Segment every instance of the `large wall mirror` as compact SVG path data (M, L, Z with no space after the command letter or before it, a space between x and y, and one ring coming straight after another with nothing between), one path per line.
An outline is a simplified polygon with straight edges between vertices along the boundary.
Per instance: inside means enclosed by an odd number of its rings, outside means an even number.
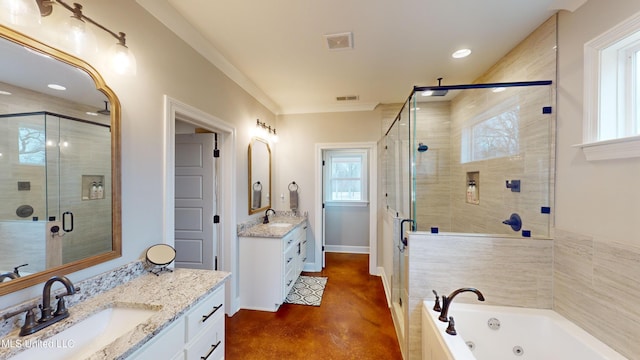
M120 106L117 97L94 68L81 60L0 25L0 140L0 260L0 295L38 284L53 276L77 271L121 256L120 173Z
M249 190L248 194L249 202L249 214L254 214L271 208L271 151L268 141L257 137L253 137L249 145L248 154L248 180Z

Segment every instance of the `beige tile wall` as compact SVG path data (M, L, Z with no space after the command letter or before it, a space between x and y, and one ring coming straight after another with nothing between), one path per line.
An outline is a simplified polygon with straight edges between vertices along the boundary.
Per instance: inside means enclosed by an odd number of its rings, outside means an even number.
M417 116L416 138L419 142L423 140L431 147L426 153L418 154L416 160L416 193L417 203L416 216L420 230L427 230L434 225L444 231L478 233L520 235L501 223L513 213L517 213L523 218L523 229L530 230L533 237L550 237L551 216L541 213L541 207L552 207L555 131L555 115L542 115L542 106L554 106L554 87L543 87L511 88L497 95L489 90L465 90L449 102L421 103ZM471 120L495 106L513 98L520 105L519 138L519 154L515 156L461 163L462 133ZM556 45L556 19L554 15L474 83L482 83L545 80L555 81ZM480 205L466 203L467 172L479 172ZM505 187L505 180L521 179L522 191L516 194Z
M551 240L520 239L485 236L418 233L409 237L409 359L418 359L421 352L421 326L420 313L423 299L433 299L434 288L439 294L449 295L455 289L463 287L475 287L483 293L487 304L539 308L552 308L552 256L553 244ZM477 302L475 295L470 293L463 293L456 297L450 313L455 317L455 302Z
M556 229L554 243L553 280L554 310L566 317L625 356L631 359L639 359L640 343L638 339L640 332L640 309L638 305L640 300L640 247L634 245L615 243L602 238L583 235Z

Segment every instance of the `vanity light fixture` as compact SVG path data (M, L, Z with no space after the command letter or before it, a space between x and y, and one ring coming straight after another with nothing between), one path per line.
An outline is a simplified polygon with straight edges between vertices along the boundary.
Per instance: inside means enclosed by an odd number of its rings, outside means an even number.
M84 14L82 5L77 3L72 6L61 0L0 0L0 15L16 26L24 26L35 23L29 19L37 18L37 23L40 23L40 17L45 17L53 14L53 5L57 3L73 14L65 24L66 30L64 37L67 44L78 55L82 55L88 51L95 50L95 37L85 25L89 23L108 33L118 41L109 50L109 65L116 73L128 75L136 75L136 62L135 57L126 45L126 35L123 31L116 33Z
M278 141L278 137L276 131L276 129L257 119L256 126L256 131L257 135L263 137L272 142L276 142Z

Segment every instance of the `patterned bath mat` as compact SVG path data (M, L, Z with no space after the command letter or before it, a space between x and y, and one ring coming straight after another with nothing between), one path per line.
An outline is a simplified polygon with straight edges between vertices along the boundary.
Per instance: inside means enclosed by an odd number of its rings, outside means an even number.
M285 303L305 305L316 306L320 306L322 299L322 297L328 278L326 277L299 276L285 300Z

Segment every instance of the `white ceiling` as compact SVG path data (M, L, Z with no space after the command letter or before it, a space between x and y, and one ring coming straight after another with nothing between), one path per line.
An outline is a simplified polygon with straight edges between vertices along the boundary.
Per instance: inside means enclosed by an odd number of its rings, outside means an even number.
M444 77L443 84L469 84L559 9L575 10L587 0L286 0L254 1L246 0L224 1L202 0L136 0L145 8L276 114L361 110L369 110L381 103L402 103L415 85L422 86L437 85L437 77ZM354 48L350 50L328 50L324 35L352 31ZM466 59L452 59L450 55L459 48L469 48L474 52ZM358 101L338 102L336 96L358 95Z
M4 39L0 39L0 82L27 89L40 93L85 105L92 106L97 110L104 108L104 103L107 99L105 95L96 89L93 79L84 71L38 52L29 50L23 46ZM65 91L49 89L48 84L56 84L66 87ZM0 83L0 90L7 90Z

